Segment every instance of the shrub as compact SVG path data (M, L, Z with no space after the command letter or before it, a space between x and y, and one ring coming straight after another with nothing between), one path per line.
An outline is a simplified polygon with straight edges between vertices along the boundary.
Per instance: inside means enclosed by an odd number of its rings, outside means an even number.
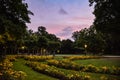
M98 72L99 71L98 68L90 64L91 65L86 66L86 70L84 71L91 72Z
M33 61L43 61L51 59L53 59L53 56L39 56L33 55L35 56L24 56L25 61L26 60Z
M70 74L67 75L62 71L53 66L52 67L45 64L43 64L36 62L27 62L26 65L32 67L33 70L34 68L34 70L39 72L42 73L49 75L53 77L59 78L61 80L89 80L90 78L91 77L82 76L78 74L73 74L73 76ZM54 62L55 61L51 60L52 61ZM55 62L55 63L56 63L57 62Z
M26 75L27 74L21 71L16 71L12 70L13 65L11 61L15 61L16 60L16 56L7 56L1 64L0 62L0 80L23 80L25 77Z
M101 67L100 72L103 73L111 73L110 69L108 67L104 66L105 67Z
M89 72L100 73L111 74L120 75L120 68L118 67L119 68L115 67L113 69L109 69L111 68L105 66L100 68L97 67L91 64L86 66L77 64L69 60L60 60L62 61L54 60L48 60L47 63L48 61L48 65L53 65L57 67L68 69L70 69L78 71L79 70L80 71Z
M92 59L97 59L102 57L98 56L64 56L65 59L74 60L79 60Z

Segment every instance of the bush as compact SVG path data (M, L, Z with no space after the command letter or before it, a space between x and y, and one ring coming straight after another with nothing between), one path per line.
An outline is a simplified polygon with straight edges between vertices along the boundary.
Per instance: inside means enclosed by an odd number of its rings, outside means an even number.
M66 75L65 73L53 66L51 67L45 64L43 64L36 62L27 62L26 65L33 68L31 69L35 69L34 70L39 72L42 73L49 75L53 77L58 78L61 80L89 80L90 78L91 77L82 76L78 74L74 74L72 75L70 74ZM56 62L55 61L55 63L56 63Z
M4 60L4 61L0 63L0 80L22 80L27 76L26 73L25 73L22 71L16 71L12 70L13 65L11 61L15 61L16 60L16 56L7 56Z
M25 61L26 60L33 61L43 61L51 59L53 59L53 56L39 56L33 55L35 56L24 56Z
M68 69L70 69L78 71L79 69L79 71L90 72L99 73L112 74L119 75L120 73L120 68L118 67L119 68L115 67L112 69L109 68L105 66L100 68L96 67L95 66L91 64L87 66L77 64L69 60L65 60L67 59L59 61L55 60L50 60L46 61L48 62L48 65L53 65L57 67Z

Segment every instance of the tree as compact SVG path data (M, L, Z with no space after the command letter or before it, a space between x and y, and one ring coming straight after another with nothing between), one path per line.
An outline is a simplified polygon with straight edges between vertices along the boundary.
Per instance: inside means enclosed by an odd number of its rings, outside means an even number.
M46 37L45 36L41 36L40 38L39 36L38 43L38 47L40 48L41 54L44 54L44 50L46 49L48 45L48 41Z
M24 34L24 44L21 46L26 46L28 53L30 53L30 52L35 54L36 52L37 54L38 48L38 44L37 46L38 41L38 37L36 33L35 33L31 30L29 30L25 36Z
M46 28L42 26L39 26L38 29L38 33L43 36L45 36L49 33L46 31Z
M4 39L4 43L2 44L0 44L0 46L2 46L0 50L5 50L2 48L6 47L10 47L6 45L8 45L7 42L12 41L17 45L17 41L21 39L22 39L22 36L23 38L25 31L26 33L26 24L24 23L29 23L30 21L30 19L28 15L30 14L33 15L33 13L27 9L28 7L28 6L24 1L20 0L0 0L0 37L1 35L3 39L4 37L3 41ZM13 45L14 49L16 46ZM6 34L7 36L7 37L5 36ZM11 39L11 40L8 39L12 38Z
M58 50L58 46L60 43L60 39L58 38L53 34L51 34L47 32L45 27L41 26L42 27L38 27L38 31L34 32L32 31L34 30L28 30L26 33L23 38L23 44L20 46L25 46L27 48L28 54L30 52L36 54L37 53L41 53L41 55L48 53L46 52L51 52L55 50L55 52L57 48Z
M53 56L55 56L55 52L59 49L60 49L60 45L61 47L60 42L50 41L49 42L49 47L48 48L51 53L52 51Z
M113 34L120 34L120 4L119 6L120 0L89 0L91 6L95 1L96 4L95 5L93 14L94 14L96 18L95 19L94 24L96 27L96 29L101 31L101 32Z
M98 54L99 53L103 53L104 49L105 51L106 44L105 39L102 37L104 36L101 32L97 32L95 28L95 26L89 26L91 27L87 30L89 30L88 33L89 33L88 38L89 42L88 40L88 50L93 53Z
M90 4L90 6L94 5L92 4L95 3L94 11L93 14L95 15L95 19L94 23L96 30L102 32L104 34L108 34L105 36L109 36L108 35L112 37L109 39L109 40L111 44L112 48L113 46L112 51L114 53L119 54L120 50L120 43L119 45L120 41L120 34L119 36L120 32L120 4L119 6L120 0L89 0Z
M88 51L86 52L91 52L97 54L103 51L105 47L105 40L103 39L103 35L99 32L97 32L94 26L91 26L91 27L87 29L88 28L83 29L79 31L77 31L73 33L73 37L75 41L74 45L75 43L75 47L83 49L85 49L85 45L87 45L86 50Z
M27 5L24 1L20 0L11 0L13 1L9 0L1 0L0 3L0 23L1 21L0 26L1 34L5 34L3 33L7 32L11 35L9 36L12 36L16 38L19 36L17 35L21 36L23 35L19 35L25 32L24 30L26 30L26 23L25 25L26 21L28 23L30 22L30 18L29 18L28 14L33 14L31 11L27 10L28 6ZM19 32L16 34L14 33Z
M74 42L69 39L66 40L62 40L61 43L61 53L65 54L69 54L73 53L73 47L74 49L73 43Z
M75 41L75 46L83 48L85 44L89 43L87 42L88 34L88 30L89 29L85 28L79 31L74 32L72 37Z
M50 42L51 41L60 42L60 40L57 36L56 38L56 35L52 34L47 34L47 36L46 36Z

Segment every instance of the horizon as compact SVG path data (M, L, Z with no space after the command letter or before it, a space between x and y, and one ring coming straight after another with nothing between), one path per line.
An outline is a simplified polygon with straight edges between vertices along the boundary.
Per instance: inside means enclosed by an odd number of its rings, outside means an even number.
M76 31L80 31L82 29L87 28L91 26L94 20L94 15L92 14L93 10L93 7L90 7L89 4L88 0L26 0L26 2L28 5L28 9L31 10L34 14L34 16L31 16L30 14L31 22L32 23L27 23L28 29L28 30L31 29L35 32L39 26L43 26L46 27L47 31L52 34L54 34L62 40L63 39L71 39L72 35L72 33Z

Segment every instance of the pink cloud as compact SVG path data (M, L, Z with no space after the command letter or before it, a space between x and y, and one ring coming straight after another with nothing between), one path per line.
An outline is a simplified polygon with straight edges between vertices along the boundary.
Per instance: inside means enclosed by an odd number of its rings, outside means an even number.
M81 23L80 24L81 20L79 21L80 20L77 21L73 20L75 21L70 20L72 21L65 21L67 22L63 21L65 22L55 23L57 24L53 23L48 23L50 24L46 23L48 24L44 23L45 24L41 23L31 24L26 24L30 27L28 28L31 29L35 31L37 31L38 26L42 26L46 27L47 31L50 33L54 34L58 37L62 39L66 39L69 38L70 39L72 35L73 32L78 31L84 28L89 27L92 23L89 22ZM68 27L69 26L71 27Z

